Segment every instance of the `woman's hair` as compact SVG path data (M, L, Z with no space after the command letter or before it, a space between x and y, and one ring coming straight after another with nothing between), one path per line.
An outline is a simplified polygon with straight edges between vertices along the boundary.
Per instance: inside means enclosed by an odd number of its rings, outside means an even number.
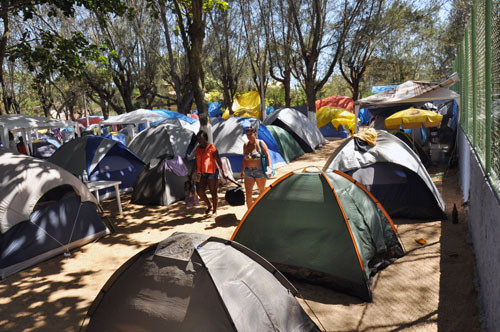
M206 139L204 140L208 140L208 135L205 131L201 130L197 133L196 137L198 137L202 136Z

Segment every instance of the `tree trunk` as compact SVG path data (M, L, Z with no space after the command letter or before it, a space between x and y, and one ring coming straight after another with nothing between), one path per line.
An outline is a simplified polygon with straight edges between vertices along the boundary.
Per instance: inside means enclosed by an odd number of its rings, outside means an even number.
M8 38L10 33L8 6L10 1L8 0L2 0L2 11L0 14L2 21L3 21L4 31L0 41L0 83L2 87L2 100L4 108L2 109L0 106L0 115L9 113L8 93L7 90L3 71L3 67Z
M291 74L290 69L285 69L283 80L282 82L284 87L284 91L285 97L284 95L285 103L285 107L290 108L291 106Z
M315 108L316 95L315 86L313 77L310 77L306 80L305 85L305 90L307 102L308 110L308 117L315 126L316 124L316 106Z
M192 8L193 20L189 28L188 32L191 44L191 48L188 56L189 62L189 69L191 81L193 89L194 98L200 119L200 125L204 127L208 124L208 108L205 102L204 91L204 79L201 61L205 25L204 27L203 19L202 6L203 4L201 0L192 0Z

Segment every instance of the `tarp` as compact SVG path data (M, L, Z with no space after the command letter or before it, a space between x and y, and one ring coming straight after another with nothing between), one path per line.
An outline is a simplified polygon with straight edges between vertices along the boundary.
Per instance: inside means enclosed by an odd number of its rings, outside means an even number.
M247 93L235 96L232 107L233 115L237 117L254 117L261 118L260 105L260 101L261 103L259 92L255 91L252 91ZM230 115L227 109L222 116L224 119L228 119Z
M324 137L318 129L307 117L297 110L290 108L283 108L277 110L268 116L264 121L264 125L275 125L284 129L292 135L305 152L312 152L326 142L325 141Z
M144 250L130 259L112 275L91 306L83 323L81 332L102 331L168 331L185 332L198 331L213 332L238 331L242 332L271 331L315 332L319 330L294 298L297 292L293 286L270 264L252 251L235 242L199 234L175 233L167 239Z
M322 108L323 107L327 106L345 109L346 110L350 112L354 112L354 101L352 98L345 96L332 96L319 100L315 101L316 110L318 110Z
M385 208L392 217L421 218L427 219L434 218L442 218L445 213L445 204L439 192L417 154L407 145L397 137L385 131L379 130L375 147L360 143L357 138L350 138L334 153L330 157L324 166L324 170L339 170L350 175L369 189Z
M440 83L436 83L410 80L388 90L382 92L356 101L355 104L363 107L373 105L381 106L384 105L388 106L405 103L412 103L425 102L439 100L444 100L459 99L459 94L447 88L458 81L458 74L455 73L451 76Z
M397 236L397 230L385 211L364 188L346 175L339 172L304 172L296 173L292 172L275 181L259 198L243 218L232 236L232 240L240 243L255 251L268 260L283 272L311 283L318 283L359 297L368 301L372 300L370 280L377 271L377 267L385 266L394 259L403 255L402 246Z
M316 114L317 126L320 130L322 127L331 123L334 128L338 130L341 124L343 128L354 132L355 128L355 115L345 109L336 107L328 106L324 106L317 110Z

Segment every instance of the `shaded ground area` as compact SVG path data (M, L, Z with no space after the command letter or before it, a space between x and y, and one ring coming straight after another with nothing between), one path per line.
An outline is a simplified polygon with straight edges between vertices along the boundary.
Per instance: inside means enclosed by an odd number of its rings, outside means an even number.
M456 170L450 170L445 173L444 167L434 167L430 172L446 203L449 216L455 202L459 210L459 224L452 224L451 220L439 221L394 220L408 254L376 275L373 280L373 303L366 303L353 297L322 287L293 281L306 300L299 300L304 309L328 331L480 331L476 302L476 293L473 285L474 271L474 259L471 246L467 241L467 218L461 199ZM0 283L0 331L77 331L90 305L101 288L115 270L136 253L178 231L204 233L229 239L246 211L245 207L232 207L223 201L224 188L219 193L220 202L219 215L216 219L205 218L203 206L187 209L182 201L167 207L153 207L130 204L130 194L122 197L124 214L123 219L117 216L116 202L112 200L103 202L106 217L116 223L117 232L73 251L70 257L59 256L10 277ZM328 157L339 145L340 141L333 141L313 154L307 154L287 166L277 170L277 178L290 171L312 166L322 167ZM415 239L425 239L426 245L418 244Z

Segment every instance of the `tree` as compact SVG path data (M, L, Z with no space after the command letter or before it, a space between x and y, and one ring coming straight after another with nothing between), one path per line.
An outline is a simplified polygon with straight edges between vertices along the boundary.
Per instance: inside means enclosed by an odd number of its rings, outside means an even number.
M339 58L339 68L342 75L349 85L354 100L358 99L360 92L360 84L371 57L377 46L377 40L384 32L384 25L382 19L384 11L385 0L374 0L368 2L367 6L362 6L358 14L353 21L353 27L348 33L342 44L341 55Z
M104 0L100 1L88 0L1 0L0 5L0 16L3 26L3 32L0 41L0 81L2 87L2 98L4 109L0 108L0 115L8 110L8 99L3 71L5 56L8 52L12 61L18 57L30 65L36 63L45 69L39 75L48 75L56 71L67 77L72 77L76 74L82 74L84 66L80 58L84 57L97 56L98 47L89 43L80 33L74 33L67 37L61 36L57 30L48 30L40 35L42 39L37 49L32 47L33 42L30 32L26 31L11 49L7 49L8 42L10 35L10 17L22 13L23 20L30 21L36 13L39 6L46 6L48 10L48 16L53 17L60 14L66 17L74 17L78 6L82 6L87 10L95 12L112 13L123 16L127 8L122 0Z
M175 0L169 0L170 8L175 15L179 34L188 59L189 74L195 101L199 113L201 126L206 126L208 122L208 108L205 102L204 95L204 74L202 65L203 41L205 36L206 18L206 12L219 9L223 10L227 8L227 3L219 0L193 0L189 1Z
M341 0L331 3L326 0L305 0L299 1L287 0L293 23L296 46L296 51L301 58L292 64L293 73L304 89L307 99L309 118L315 123L316 119L315 112L316 95L326 83L333 72L341 53L342 45L351 26L352 22L364 0ZM324 60L324 68L320 68L320 60ZM327 13L330 20L327 22Z
M291 12L288 7L277 1L269 0L269 5L272 9L270 18L269 31L266 35L267 39L269 54L269 62L270 60L269 70L271 77L275 80L283 84L285 107L291 107L291 85L293 54L292 50L293 38L293 29L291 16Z
M205 66L214 78L220 78L215 82L220 82L219 86L222 90L224 104L232 115L232 104L239 85L240 78L244 69L246 60L241 33L243 28L241 23L236 23L233 18L239 15L237 8L233 6L224 11L213 11L209 13L210 23L210 32L207 37L208 41L207 53L209 65Z

